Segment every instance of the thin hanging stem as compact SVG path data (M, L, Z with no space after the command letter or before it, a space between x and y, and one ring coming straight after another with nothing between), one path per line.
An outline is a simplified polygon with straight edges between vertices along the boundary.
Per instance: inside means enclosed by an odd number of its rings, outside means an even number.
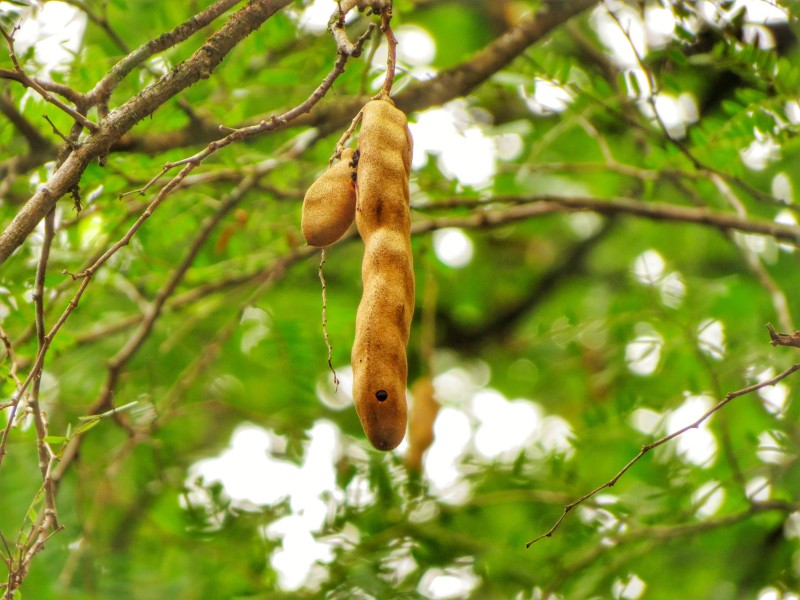
M321 283L322 305L322 328L324 339L328 353L328 365L333 375L333 380L335 388L338 392L339 381L332 363L332 346L330 342L327 327L327 306L326 283L323 271L323 267L326 261L326 250L323 246L321 253L321 258L318 270L319 278Z

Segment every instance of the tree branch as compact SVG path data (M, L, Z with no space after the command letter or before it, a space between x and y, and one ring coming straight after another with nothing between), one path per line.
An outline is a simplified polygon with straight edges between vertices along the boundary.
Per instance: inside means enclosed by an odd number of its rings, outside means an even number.
M800 362L772 378L727 394L724 398L703 414L700 418L670 434L642 447L637 455L633 458L608 481L582 496L564 507L563 513L547 531L526 544L528 548L535 543L545 538L551 537L571 511L575 508L604 490L613 487L624 474L631 468L645 455L652 450L676 438L692 429L696 429L705 421L735 398L748 394L768 386L774 385L800 369Z
M778 333L771 324L767 324L767 328L771 339L770 343L774 346L780 345L785 346L791 346L800 348L800 331L795 331L791 334Z
M705 208L698 208L658 202L644 202L630 198L605 199L586 197L540 196L502 196L484 200L455 199L446 200L417 209L429 212L440 209L488 207L506 204L513 206L505 210L487 211L478 211L466 217L443 219L438 218L415 223L414 231L430 230L446 226L441 223L446 220L451 226L462 227L496 226L544 214L567 211L589 211L607 215L618 214L628 214L659 221L692 223L711 226L724 230L736 230L748 233L764 235L795 244L800 243L800 226L784 224L765 220L745 219L732 214L713 211Z
M127 342L109 362L106 381L98 398L89 409L88 415L100 414L112 408L112 400L122 369L138 350L150 334L168 299L175 290L193 262L210 233L219 222L264 175L263 171L246 178L221 206L217 213L204 224L186 256L148 308L137 329ZM285 114L254 127L235 131L218 142L213 142L198 154L173 164L185 164L184 169L162 188L144 211L118 242L114 244L80 275L83 279L78 291L59 321L59 327L74 309L93 276L102 265L121 248L128 244L132 237L163 201L202 160L218 149L249 136L274 130L307 111L321 99L336 79L342 73L349 56L341 53L332 70L305 101ZM76 434L65 449L53 479L58 482L80 447L82 436ZM39 350L35 368L41 368L46 349ZM287 153L287 158L294 158L302 148L298 147ZM357 45L361 46L367 40L367 33L358 40ZM165 170L174 165L169 163Z
M107 114L107 105L111 94L118 84L135 68L154 55L182 42L195 33L212 22L226 11L242 0L219 0L198 14L195 15L171 31L145 43L119 61L95 86L87 95L90 103L98 105L103 119Z
M186 254L148 307L138 327L125 344L108 362L108 375L102 391L90 410L90 415L112 409L112 395L114 394L120 373L149 336L167 300L173 293L198 255L201 249L217 225L231 210L237 206L249 191L253 189L257 180L255 176L245 178L222 202L215 213L204 222Z
M186 176L204 160L209 156L222 148L250 137L273 131L282 128L302 114L306 113L323 98L334 82L344 71L348 59L351 55L340 52L338 57L332 69L318 86L304 102L279 116L272 115L268 121L261 121L258 125L236 129L224 138L212 142L199 152L187 158L166 164L159 175L146 184L138 193L143 193L156 183L161 176L174 167L186 165L181 171L161 189L156 199L162 199L172 191L177 188ZM371 26L358 40L353 56L359 56L361 48L375 27Z
M716 226L720 228L774 236L780 239L795 241L800 240L800 227L778 224L768 221L750 221L727 214L711 212L705 209L679 206L663 203L646 203L631 199L618 199L574 198L543 196L539 197L515 196L511 197L498 197L487 200L457 199L447 200L423 207L417 207L415 211L433 212L440 209L469 208L488 208L505 204L515 205L510 208L490 212L476 211L465 217L439 217L417 220L412 223L412 234L419 235L443 228L456 227L475 229L498 227L510 223L573 210L586 210L608 215L627 214L654 220L682 222ZM260 269L249 273L229 276L213 283L203 285L175 296L167 305L172 308L181 308L209 295L229 290L248 283L258 276ZM130 315L102 329L77 336L76 342L80 344L92 343L101 338L119 332L137 324L142 319L141 315ZM545 277L531 293L530 302L547 290L538 288L549 285ZM581 256L580 246L575 249L576 255L568 259L566 264L571 264ZM351 231L340 240L341 245L356 238ZM313 253L314 248L302 248L301 258ZM513 318L514 309L504 318ZM475 334L469 333L467 339L475 339Z
M91 134L77 150L73 151L63 164L21 209L13 220L0 235L0 265L17 249L41 220L53 207L60 198L78 183L84 170L92 160L104 154L110 146L142 119L150 115L168 100L200 79L207 79L228 53L243 39L257 29L268 19L279 10L290 4L291 0L254 0L232 15L226 24L209 38L190 58L174 67L171 71L110 114L95 132Z

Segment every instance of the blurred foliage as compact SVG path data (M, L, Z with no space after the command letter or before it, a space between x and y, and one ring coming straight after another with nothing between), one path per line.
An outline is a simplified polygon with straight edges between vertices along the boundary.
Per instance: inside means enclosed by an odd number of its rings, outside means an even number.
M776 409L758 392L735 399L701 428L714 448L699 462L681 451L681 437L649 453L616 483L569 514L552 537L524 547L551 527L567 504L612 478L644 445L701 416L676 410L696 396L713 402L790 367L797 349L770 346L764 324L794 328L800 278L795 244L704 225L561 211L490 227L478 220L460 229L473 245L474 259L461 269L443 263L435 232L414 236L417 312L408 353L411 381L433 369L443 406L424 473L407 472L400 451L384 455L369 448L345 392L331 393L320 316L319 254L305 251L299 231L300 200L307 186L324 169L340 130L288 161L285 149L304 129L293 126L228 147L209 158L97 275L52 346L43 371L42 396L55 449L77 428L107 378L107 361L124 346L151 300L168 281L202 226L253 166L276 160L206 241L143 345L123 370L113 396L118 406L136 402L120 419L104 418L91 428L61 483L57 503L63 530L49 540L15 598L249 598L768 598L800 593L800 430L792 376L775 388L786 403ZM734 2L609 1L562 25L464 98L448 106L462 132L478 131L494 150L510 139L520 151L493 155L494 175L476 189L459 182L435 153L412 174L413 220L469 218L484 208L452 206L451 200L557 194L666 203L797 224L795 196L800 186L800 59L796 1L761 2L787 17L758 25ZM194 121L233 127L269 117L303 101L333 65L336 47L328 34L305 31L297 23L309 2L295 2L238 45L211 78L198 82L132 130L139 140L174 137ZM106 166L90 165L81 181L83 212L61 200L46 281L46 322L54 323L79 285L64 272L76 273L123 235L146 205L135 193L168 162L188 157L206 144L169 145L157 151L113 151ZM396 2L394 28L420 27L437 48L431 65L399 63L398 88L463 62L542 3L508 0ZM80 49L53 78L86 92L128 51L183 22L207 2L69 2L105 19L105 26L90 18ZM333 552L295 589L288 587L276 556L298 556L274 526L287 517L303 518L302 497L285 492L309 464L314 427L322 423L336 433L326 463L336 482L320 498L327 512L310 534ZM11 432L0 474L0 554L13 553L18 533L41 503L35 429L25 420ZM40 228L0 271L0 320L25 375L36 353L31 294L43 232ZM336 369L346 374L360 289L361 248L354 236L327 251L327 321ZM199 461L226 453L243 422L258 426L272 439L242 472L278 499L251 502L196 469ZM479 409L487 389L515 400L541 427L516 445L492 455L478 440L500 401ZM0 92L54 148L62 143L40 116L44 111L63 132L70 119L14 82L4 81ZM0 214L4 226L52 169L54 154L25 173L6 172ZM366 51L330 89L321 106L344 102L383 74ZM435 281L435 351L432 366L423 361L421 314ZM149 61L156 70L176 65L199 47L215 25ZM10 120L0 118L0 159L27 153L26 141ZM672 106L690 106L676 131L654 117L650 85ZM156 75L138 70L112 95L112 110L153 81ZM544 111L533 102L548 85L569 94L565 104ZM15 388L10 357L1 364L0 405L6 408ZM33 17L26 2L0 5L3 25ZM625 29L639 49L638 61L621 62L618 47L626 47ZM294 474L272 478L264 453ZM703 344L700 331L711 322L723 335ZM36 72L36 56L26 53L24 66ZM650 428L634 426L644 414L653 420ZM648 351L655 364L637 371ZM367 18L361 14L349 27L358 30ZM442 481L442 460L453 477Z

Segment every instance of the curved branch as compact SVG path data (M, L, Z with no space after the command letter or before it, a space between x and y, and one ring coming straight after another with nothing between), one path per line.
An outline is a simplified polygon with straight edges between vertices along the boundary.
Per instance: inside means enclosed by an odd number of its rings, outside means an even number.
M714 414L734 399L753 392L768 386L773 386L800 369L800 362L774 377L758 383L733 392L729 392L726 396L695 421L651 443L642 446L638 454L626 464L608 481L565 506L562 514L547 531L526 544L528 548L535 543L545 538L551 537L572 510L586 501L595 496L603 490L613 487L626 472L631 468L646 454L656 448L670 441L692 429L696 429Z
M12 80L34 89L40 88L45 91L57 94L76 105L84 103L85 99L84 95L68 86L64 84L29 76L20 70L0 69L0 79L5 79Z
M230 51L243 39L257 29L276 12L291 3L291 0L254 0L233 14L225 25L215 33L188 59L175 67L163 77L117 109L111 112L105 122L77 149L71 153L64 163L32 197L22 208L13 220L0 235L0 265L23 243L41 220L53 207L59 198L75 186L89 163L106 152L110 146L142 119L150 115L168 100L200 79L207 79Z

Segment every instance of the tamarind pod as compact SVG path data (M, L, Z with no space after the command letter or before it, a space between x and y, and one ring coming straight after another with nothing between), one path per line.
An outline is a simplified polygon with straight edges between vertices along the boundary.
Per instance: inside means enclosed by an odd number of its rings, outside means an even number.
M422 456L434 441L434 423L439 410L439 405L435 398L435 393L432 381L428 375L417 380L412 387L412 394L414 399L409 420L409 447L405 459L405 464L410 470L421 471L422 465Z
M356 200L355 185L354 149L346 148L342 152L340 161L323 173L309 188L304 197L302 210L301 227L304 238L309 245L321 247L333 244L342 237L354 220Z
M380 450L392 450L403 440L407 424L406 383L407 375L406 349L414 307L414 275L410 238L409 179L412 142L405 115L388 100L372 100L364 107L358 145L359 155L356 184L357 194L356 223L365 245L362 267L363 295L357 311L355 337L352 352L355 406L366 435L374 447Z

